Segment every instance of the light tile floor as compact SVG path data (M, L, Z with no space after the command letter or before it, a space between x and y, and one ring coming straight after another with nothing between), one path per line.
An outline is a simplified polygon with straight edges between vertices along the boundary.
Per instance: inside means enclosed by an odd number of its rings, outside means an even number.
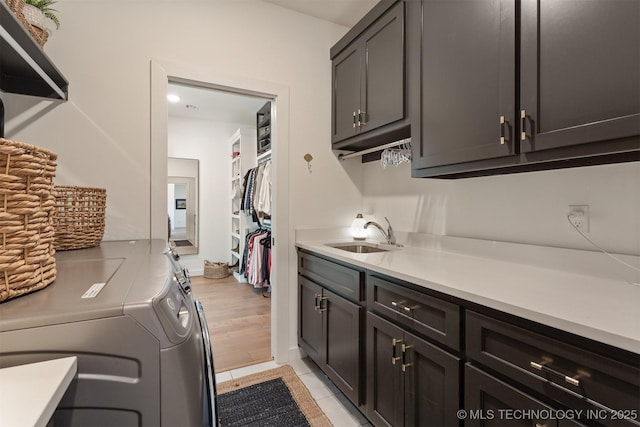
M318 366L306 358L288 362L324 412L335 427L370 426L367 420L358 410L317 367ZM274 361L271 361L216 374L216 382L219 383L255 373L279 367Z

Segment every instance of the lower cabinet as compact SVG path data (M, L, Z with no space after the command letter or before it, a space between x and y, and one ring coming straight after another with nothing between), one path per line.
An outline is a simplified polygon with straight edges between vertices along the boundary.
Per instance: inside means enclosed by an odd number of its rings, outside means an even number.
M367 417L374 426L445 426L614 427L640 427L640 355L611 347L555 329L419 287L409 283L300 250L298 270L299 296L299 345L334 383Z
M375 426L459 426L459 421L456 415L460 407L460 359L388 321L368 311L367 316L367 417Z
M530 396L539 396L538 400L547 402L552 411L542 413L543 419L535 419L539 414L534 411L513 414L525 417L536 426L574 425L613 426L640 426L640 356L627 353L603 355L594 344L573 342L575 337L559 337L555 331L544 328L540 325L521 326L515 323L466 309L465 322L466 355L470 363L512 385L498 387L499 380L491 381L475 367L467 366L465 373L465 409L474 410L481 409L485 416L488 402L498 402L504 405L495 408L532 409L539 408L540 403ZM510 414L506 409L502 412L494 411L495 419L491 421L497 425L513 425L517 420L504 417ZM499 389L504 401L495 400ZM476 422L470 425L494 425Z
M584 425L572 419L559 419L558 415L572 414L568 411L563 411L552 407L474 367L467 364L465 368L465 411L459 415L465 420L465 426L480 426L484 427L497 426L513 427L518 426L534 427L571 426L582 426Z
M361 339L363 331L363 307L300 275L299 280L299 345L307 354L348 398L357 406L361 405L363 401L362 384L363 380L362 373L363 345Z

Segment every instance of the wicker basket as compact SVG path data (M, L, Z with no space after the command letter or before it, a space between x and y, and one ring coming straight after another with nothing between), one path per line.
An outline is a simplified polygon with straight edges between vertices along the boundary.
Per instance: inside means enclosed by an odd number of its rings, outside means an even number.
M55 208L53 219L55 230L55 250L68 250L86 248L98 246L103 239L105 224L106 190L101 188L55 185L53 191L55 198Z
M39 46L42 48L47 41L50 34L45 30L32 25L29 22L25 16L24 12L25 0L5 0L5 2L9 7L9 8L23 25Z
M57 153L25 143L0 138L0 302L44 288L54 281L57 273L55 260L53 216L55 201L52 193L53 181L57 165Z
M204 262L204 277L209 278L218 279L227 277L229 274L229 267L227 263L221 262L213 262L206 260Z

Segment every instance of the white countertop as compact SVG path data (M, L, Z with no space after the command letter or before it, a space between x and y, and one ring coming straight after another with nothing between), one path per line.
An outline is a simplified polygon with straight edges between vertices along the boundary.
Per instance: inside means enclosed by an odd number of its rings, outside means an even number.
M47 425L57 406L77 371L77 360L75 356L22 365L0 369L0 425L8 427L38 427Z
M466 300L636 353L640 353L640 273L617 263L603 254L584 251L428 235L416 236L409 235L404 239L405 247L384 252L364 254L351 253L325 244L351 241L339 233L335 234L297 230L296 235L296 246L328 257L390 276ZM639 257L623 256L626 262L640 266Z

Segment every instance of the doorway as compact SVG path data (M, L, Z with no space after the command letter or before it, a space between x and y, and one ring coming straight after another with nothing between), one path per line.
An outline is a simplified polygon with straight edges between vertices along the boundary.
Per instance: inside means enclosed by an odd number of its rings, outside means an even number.
M274 241L272 256L271 341L272 354L277 363L285 363L291 358L299 357L296 339L296 328L291 326L296 316L295 305L290 304L291 287L289 283L295 272L295 251L291 250L292 246L290 238L294 234L290 228L288 211L289 201L288 171L289 119L289 88L280 84L234 75L227 75L211 69L196 68L168 62L151 60L151 175L150 179L151 195L151 224L150 235L154 238L166 238L167 222L166 214L167 198L167 188L166 165L168 154L167 115L168 103L166 97L169 81L235 93L272 99L274 116L271 130L273 137L273 157L272 234ZM193 271L203 266L199 263L188 267Z
M231 275L226 278L204 277L192 271L192 293L202 303L211 335L216 373L272 360L271 347L269 273L268 267L254 259L268 259L269 245L247 243L251 235L265 236L265 220L253 220L244 203L240 203L243 187L257 188L259 172L272 162L270 157L258 157L259 143L256 130L259 110L270 103L270 99L170 81L168 87L168 202L167 206L172 225L169 241L180 255L183 263L190 260L224 262L231 267ZM263 278L258 283L248 272L257 265ZM247 181L243 186L243 176L251 171L254 178L251 185ZM192 230L200 230L200 244L196 246ZM193 179L202 182L197 193L193 191ZM190 180L186 178L189 164L193 166ZM195 215L193 207L200 205L200 215ZM257 206L251 195L248 205Z

